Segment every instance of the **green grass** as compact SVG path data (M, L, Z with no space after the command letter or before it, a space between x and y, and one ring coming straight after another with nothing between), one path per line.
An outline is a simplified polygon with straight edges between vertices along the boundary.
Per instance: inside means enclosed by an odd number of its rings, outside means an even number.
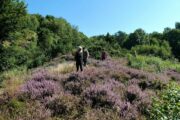
M4 73L0 73L0 94L4 91L8 92L8 94L12 95L17 91L21 84L22 85L24 83L28 73L28 71L26 67L20 67L22 68L18 68L3 72Z
M128 65L134 68L135 68L148 71L151 72L162 72L169 69L174 69L178 71L180 71L180 63L174 60L164 60L158 57L150 56L143 56L139 55L133 56L129 54L128 57L127 56L129 62Z

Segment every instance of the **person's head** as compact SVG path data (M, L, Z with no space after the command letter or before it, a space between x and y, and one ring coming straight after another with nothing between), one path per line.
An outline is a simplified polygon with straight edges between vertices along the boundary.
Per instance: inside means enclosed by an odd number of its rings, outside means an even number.
M82 52L80 51L82 51L82 47L80 46L78 46L78 51Z

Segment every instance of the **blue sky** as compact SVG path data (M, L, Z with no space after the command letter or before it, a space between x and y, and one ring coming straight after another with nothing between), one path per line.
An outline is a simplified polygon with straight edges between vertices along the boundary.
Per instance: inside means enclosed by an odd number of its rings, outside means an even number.
M62 17L64 18L73 25L78 26L79 30L89 36L102 34L106 34L108 32L112 34L120 30L129 33L133 32L136 28L143 28L147 33L154 31L162 32L165 27L169 27L173 28L176 21L180 21L180 0L25 0L28 5L28 9L29 13L38 13L42 15L52 15L58 17Z

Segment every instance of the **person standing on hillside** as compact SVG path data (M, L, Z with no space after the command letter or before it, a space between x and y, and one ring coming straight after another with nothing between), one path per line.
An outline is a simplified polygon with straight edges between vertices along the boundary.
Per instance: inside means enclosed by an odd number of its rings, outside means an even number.
M107 56L107 55L106 51L103 50L101 54L101 58L102 62L104 60L106 60Z
M75 55L75 59L76 63L77 73L79 71L79 67L82 72L83 70L83 51L81 46L79 46L77 51Z
M87 65L87 61L89 56L89 54L88 50L84 47L83 48L83 62L85 67Z

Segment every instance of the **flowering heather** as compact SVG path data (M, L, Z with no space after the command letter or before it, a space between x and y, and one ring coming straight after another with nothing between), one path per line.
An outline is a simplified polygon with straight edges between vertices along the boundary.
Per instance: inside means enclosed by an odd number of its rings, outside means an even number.
M49 77L47 72L43 71L40 71L34 74L33 75L32 79L31 79L24 84L21 91L27 95L32 99L37 99L41 100L45 98L46 97L52 96L60 91L60 88L57 82L53 80L49 79L51 78Z
M135 106L134 107L131 103L127 102L123 102L121 105L120 110L120 115L123 120L136 120L138 116L138 112Z
M102 69L103 68L112 72L117 72L117 71L121 73L122 75L126 75L130 80L131 77L131 79L135 78L136 79L142 79L151 80L155 80L159 79L157 80L167 81L169 80L168 76L164 75L159 75L154 73L150 73L140 70L139 70L132 68L127 67L120 64L119 61L115 60L109 60L101 62L96 62L97 65L95 65Z
M168 72L167 70L167 75L171 76L171 78L179 82L180 84L180 73L174 70L169 70Z
M105 68L98 68L98 69L93 67L92 68L85 70L82 72L78 74L81 79L85 80L89 80L91 82L95 83L99 80L105 80L106 78L106 80L110 78L110 76L108 76L109 72L109 70Z
M84 98L88 104L89 104L93 107L107 107L114 108L120 106L121 102L120 97L112 91L113 86L105 84L105 85L102 84L98 85L94 84L92 85L84 91L84 95L83 93Z
M139 84L141 80L134 78L132 79L130 79L127 84L128 86L133 85L138 85Z
M79 98L73 95L69 94L63 94L62 96L58 96L52 100L48 102L50 103L46 104L46 107L52 111L52 115L54 116L65 117L63 118L68 117L65 119L71 119L69 118L73 119L73 117L75 117L78 113L79 102L80 100Z
M141 95L141 99L137 101L134 102L134 105L136 105L138 111L142 113L143 114L148 115L149 114L147 110L149 110L151 107L152 102L151 99L150 95L152 94L145 93Z
M31 115L36 119L44 119L47 115L47 118L51 117L56 119L78 119L82 120L87 119L107 119L120 120L118 119L127 120L131 120L144 119L144 116L150 116L148 111L152 105L150 96L156 96L155 90L160 90L164 88L163 86L169 82L169 76L178 76L179 74L174 71L167 71L170 73L164 73L158 74L154 73L150 73L135 69L130 68L122 65L119 61L107 59L109 60L103 61L92 60L93 64L92 62L83 72L71 72L62 74L58 72L58 75L51 70L47 71L44 69L37 70L32 73L32 77L23 85L21 90L23 94L20 94L17 99L29 103L33 106L28 110L37 112L27 113ZM0 103L4 104L7 99L0 99ZM39 105L33 105L36 101L40 103ZM21 116L19 118L23 119L25 117ZM30 97L30 100L25 100ZM31 118L30 116L25 118Z
M140 100L144 93L142 92L140 88L136 85L132 85L128 86L126 93L127 102L128 100L131 104L134 100Z
M65 90L65 91L69 92L73 94L81 94L81 93L86 85L84 84L86 84L84 80L78 75L80 74L71 74L68 78L63 81L63 86Z
M69 75L69 77L63 81L63 85L66 91L70 91L73 94L81 94L82 91L88 87L93 83L93 84L98 83L102 81L106 81L110 79L110 77L108 77L108 75L103 72L107 71L108 70L102 69L96 69L92 68L90 69L84 70L83 72L79 73L73 73Z
M26 112L24 116L23 114L23 117L20 117L22 118L18 120L22 120L21 119L24 120L49 120L51 116L51 112L50 110L45 108L45 106L44 106L40 103L38 102L34 102L36 103L31 103L27 105L27 108L29 109L25 110Z

